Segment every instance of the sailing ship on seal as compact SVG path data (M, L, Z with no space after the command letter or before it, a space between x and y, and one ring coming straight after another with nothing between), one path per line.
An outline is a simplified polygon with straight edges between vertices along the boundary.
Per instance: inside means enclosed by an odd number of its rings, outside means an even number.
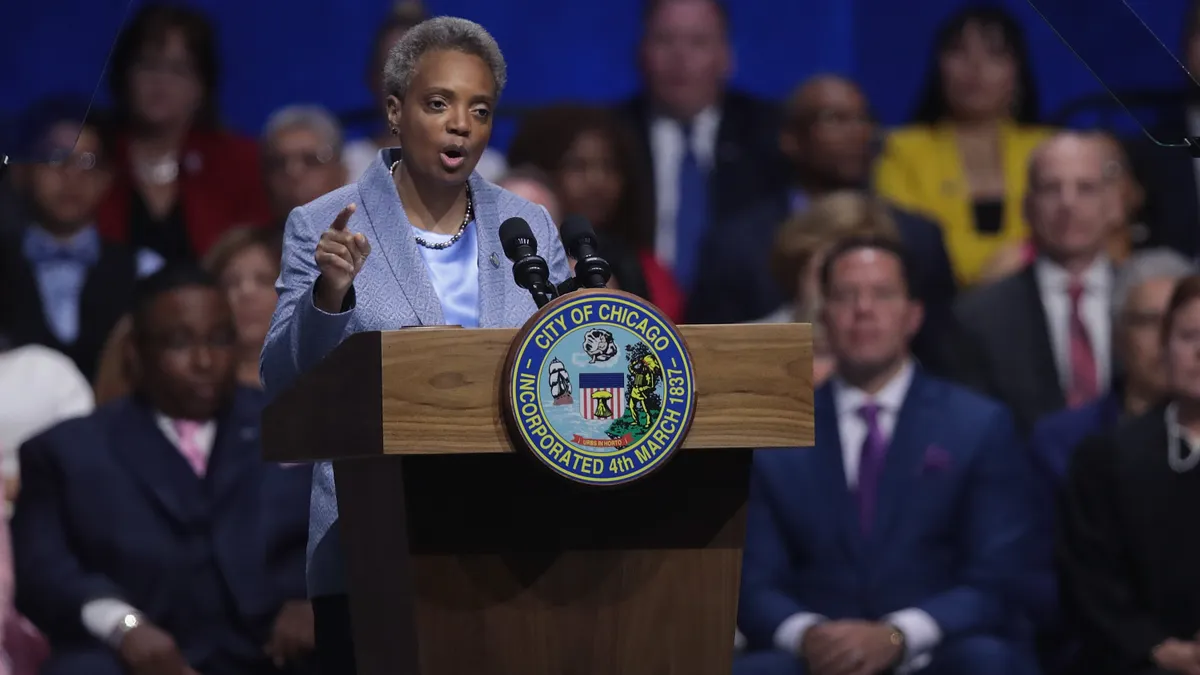
M548 374L550 387L554 405L568 405L573 404L572 389L569 374L561 359L555 358L548 365Z

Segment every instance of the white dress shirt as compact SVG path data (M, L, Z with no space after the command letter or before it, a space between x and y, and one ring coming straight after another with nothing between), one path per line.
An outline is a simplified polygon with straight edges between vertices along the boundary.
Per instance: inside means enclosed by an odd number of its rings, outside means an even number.
M912 382L915 370L911 360L875 395L871 395L835 377L832 382L845 476L850 491L857 486L862 448L868 433L867 426L859 411L864 404L872 401L879 406L878 423L884 436L890 440L895 428L899 413ZM930 652L941 640L941 629L929 614L920 609L906 608L883 617L881 621L893 626L905 635L906 651L901 667L901 672L911 672L927 665L930 659ZM776 648L797 654L807 629L827 620L824 616L812 613L798 613L783 621L775 632L774 640Z
M1084 291L1080 301L1080 316L1087 331L1096 363L1098 384L1101 391L1107 389L1111 374L1111 317L1110 313L1113 272L1111 264L1106 257L1099 257L1080 277ZM1034 270L1042 303L1045 309L1050 341L1062 390L1068 391L1071 384L1070 349L1070 319L1071 305L1068 290L1070 276L1066 270L1050 260L1039 257L1035 263Z
M652 120L649 129L649 140L652 159L656 206L655 255L658 261L669 268L673 268L676 250L676 219L679 197L679 169L688 143L701 166L710 170L715 164L717 138L722 112L716 107L711 107L698 114L692 125L692 137L685 140L682 123L669 118L656 117Z
M112 598L101 598L87 602L82 609L82 622L86 629L97 639L109 644L115 648L120 645L112 644L119 626L126 615L138 612L135 608L120 599ZM216 422L211 420L204 423L197 429L195 438L197 445L206 458L211 452L216 433ZM157 425L164 435L176 448L180 448L180 440L172 419L162 414L156 414Z

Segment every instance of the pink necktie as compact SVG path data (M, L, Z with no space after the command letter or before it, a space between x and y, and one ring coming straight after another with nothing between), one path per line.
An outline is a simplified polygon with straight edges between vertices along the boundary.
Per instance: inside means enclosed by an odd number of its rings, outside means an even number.
M197 439L198 434L202 423L190 420L174 420L174 427L179 439L179 449L181 453L191 466L197 476L204 477L206 470L207 458Z
M1068 288L1070 304L1069 325L1069 346L1070 384L1067 397L1069 406L1074 407L1084 404L1099 395L1098 375L1093 347L1085 325L1080 314L1080 301L1085 288L1077 281L1072 281Z

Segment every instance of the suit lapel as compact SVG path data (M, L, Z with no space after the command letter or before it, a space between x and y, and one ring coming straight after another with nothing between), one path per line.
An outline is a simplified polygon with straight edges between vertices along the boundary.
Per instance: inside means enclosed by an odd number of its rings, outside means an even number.
M177 522L189 523L203 517L202 500L202 484L178 450L163 434L151 409L131 397L121 404L123 408L115 419L109 444L118 459L127 469L151 501Z
M239 393L226 413L219 419L208 466L207 479L213 503L218 506L236 502L227 498L247 477L252 477L262 463L259 447L259 430L255 416L243 414L249 407L243 403L243 396Z
M498 190L489 184L477 173L473 173L470 179L474 204L478 247L479 327L497 327L506 325L505 321L507 304L505 297L512 266L505 264L506 259L499 236L500 218L497 199L500 195Z
M1028 346L1028 352L1032 367L1027 375L1035 380L1033 391L1044 392L1044 396L1051 397L1049 408L1057 409L1066 406L1066 397L1058 376L1058 369L1051 344L1046 312L1037 280L1034 265L1029 265L1022 271L1019 280L1025 290L1019 299L1020 304L1015 314L1028 322L1027 330L1023 332L1030 337L1031 342Z
M829 505L829 511L834 519L839 539L851 554L850 559L857 558L853 554L862 544L861 529L857 504L851 497L846 476L843 452L860 452L857 448L843 448L840 436L836 403L831 383L826 383L814 393L814 410L816 417L817 442L812 452L814 488L824 495L822 502Z
M878 487L875 516L871 537L873 545L884 542L914 493L909 484L919 476L926 446L926 430L938 427L938 421L933 413L937 408L936 401L932 401L926 378L919 370L914 373L912 382L899 412L889 445L883 470Z
M399 155L383 149L381 161L372 162L358 182L361 205L370 224L373 235L372 248L382 253L403 294L422 325L439 325L444 323L441 305L429 276L424 259L411 232L411 224L399 199L389 168L394 156L398 160Z

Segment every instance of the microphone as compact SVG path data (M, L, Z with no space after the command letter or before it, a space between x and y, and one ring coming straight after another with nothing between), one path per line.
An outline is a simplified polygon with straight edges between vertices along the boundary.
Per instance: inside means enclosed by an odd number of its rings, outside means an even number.
M575 288L605 288L611 276L611 267L608 261L598 255L599 242L596 234L587 219L580 216L570 216L564 220L560 230L560 234L569 255L575 259Z
M513 277L517 285L530 291L539 309L557 296L556 288L549 283L549 270L546 261L537 254L537 242L527 221L518 217L506 219L500 226L499 233L505 255L513 262Z

